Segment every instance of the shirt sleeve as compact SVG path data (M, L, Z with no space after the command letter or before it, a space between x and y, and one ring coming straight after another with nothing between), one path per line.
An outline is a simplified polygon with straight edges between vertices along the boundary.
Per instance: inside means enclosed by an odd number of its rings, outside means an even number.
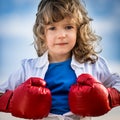
M13 90L19 85L23 82L24 82L25 78L24 65L24 61L26 60L22 60L21 63L20 68L14 72L9 76L8 80L7 80L0 82L0 92L3 93L7 90Z
M104 87L109 87L116 88L119 92L120 90L120 75L117 73L112 73L109 68L106 61L104 61L106 60L100 57L97 64L99 73L98 75L98 79L106 86Z

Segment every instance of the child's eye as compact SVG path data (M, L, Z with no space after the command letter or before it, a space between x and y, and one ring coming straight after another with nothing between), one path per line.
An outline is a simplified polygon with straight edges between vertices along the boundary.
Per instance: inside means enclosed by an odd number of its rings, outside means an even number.
M73 28L73 26L69 26L71 25L67 26L66 25L65 29L69 29L68 30Z
M53 27L49 27L49 30L55 30L57 28Z

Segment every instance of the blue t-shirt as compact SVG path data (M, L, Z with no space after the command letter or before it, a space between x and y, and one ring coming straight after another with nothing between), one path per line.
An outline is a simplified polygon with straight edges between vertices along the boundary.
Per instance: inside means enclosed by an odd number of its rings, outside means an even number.
M71 59L69 59L63 62L55 63L50 63L47 71L45 76L46 84L47 82L47 87L51 90L52 98L52 107L50 112L56 114L61 114L61 115L69 111L70 111L68 101L68 96L69 90L72 84L74 84L76 81L76 76L73 70L70 65L71 61Z

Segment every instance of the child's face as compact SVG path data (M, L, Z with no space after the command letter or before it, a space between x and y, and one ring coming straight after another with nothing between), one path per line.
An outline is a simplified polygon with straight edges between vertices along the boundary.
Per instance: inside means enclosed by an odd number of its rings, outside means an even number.
M74 22L69 18L66 18L58 22L56 22L50 25L46 25L45 30L45 38L48 49L49 56L53 59L57 56L62 58L63 57L66 59L70 57L71 51L75 45L76 42L77 28Z

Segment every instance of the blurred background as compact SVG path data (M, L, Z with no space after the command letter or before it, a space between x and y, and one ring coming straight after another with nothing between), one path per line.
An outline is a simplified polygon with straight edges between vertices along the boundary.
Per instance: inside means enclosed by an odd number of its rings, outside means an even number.
M36 11L37 11L37 6L40 0L0 0L0 82L3 80L7 80L10 74L14 71L19 68L20 62L22 59L26 58L30 58L37 57L36 53L32 44L33 40L33 34L32 29L34 24ZM90 17L93 18L92 26L95 32L102 37L101 45L103 49L103 51L100 55L104 57L108 62L108 64L113 72L117 72L120 73L120 54L118 49L120 48L120 0L81 0L86 7L88 11ZM120 107L111 110L109 113L102 116L93 118L93 120L120 120ZM9 115L11 114L0 113L0 120L16 120L18 119L11 116Z

